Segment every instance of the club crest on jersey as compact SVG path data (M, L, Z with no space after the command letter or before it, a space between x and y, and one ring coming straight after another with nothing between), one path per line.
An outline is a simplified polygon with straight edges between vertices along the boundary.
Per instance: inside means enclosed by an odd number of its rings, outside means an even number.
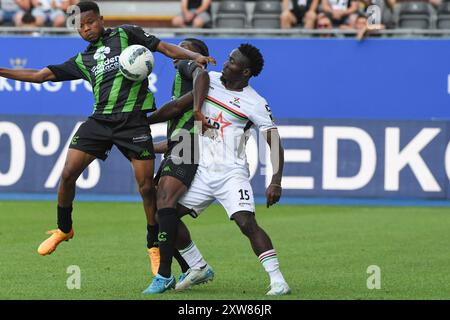
M233 101L229 101L229 103L239 108L240 108L240 98L234 98L234 99Z
M95 60L106 59L106 55L110 53L111 51L110 47L107 47L103 46L99 48L98 48L95 54L94 53L94 58Z

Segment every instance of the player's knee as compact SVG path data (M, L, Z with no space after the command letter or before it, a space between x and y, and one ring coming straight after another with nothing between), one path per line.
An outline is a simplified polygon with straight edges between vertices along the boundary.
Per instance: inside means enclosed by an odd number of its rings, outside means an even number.
M253 215L248 213L244 213L246 214L238 215L240 216L234 218L241 231L244 235L249 236L250 236L256 233L258 229L258 226L255 219Z
M203 19L202 19L198 17L194 19L193 23L193 27L196 28L202 28L204 25Z
M158 188L157 195L157 207L160 208L175 208L177 204L177 198L176 200L174 194L169 192L164 188Z
M156 190L154 184L153 179L144 179L143 181L139 182L138 183L139 187L139 191L142 196L152 196L156 194Z
M69 166L65 166L62 172L61 177L61 182L65 184L74 183L75 183L78 178L78 174L77 173L74 169Z

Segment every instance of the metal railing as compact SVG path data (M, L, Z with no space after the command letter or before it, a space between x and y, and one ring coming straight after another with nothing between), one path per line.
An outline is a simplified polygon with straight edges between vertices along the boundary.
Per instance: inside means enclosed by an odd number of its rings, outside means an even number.
M150 33L162 37L176 37L190 35L194 35L206 37L264 37L287 38L308 38L328 36L337 37L347 37L356 36L356 31L350 30L331 29L327 30L289 29L290 30L278 29L206 29L184 28L143 28ZM388 29L383 30L370 31L369 36L384 37L394 38L415 37L446 38L450 38L450 29ZM75 30L66 28L27 28L27 29L11 27L0 27L0 36L22 35L27 36L75 36L79 34Z

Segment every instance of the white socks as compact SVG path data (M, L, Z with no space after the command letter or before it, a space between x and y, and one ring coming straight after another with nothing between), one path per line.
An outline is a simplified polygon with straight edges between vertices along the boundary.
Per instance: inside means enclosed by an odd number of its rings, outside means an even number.
M203 258L201 254L196 245L192 242L184 249L178 251L180 252L180 253L191 269L199 269L207 264L207 263Z
M258 257L264 268L267 273L269 274L271 286L274 283L282 283L286 282L279 268L279 264L278 259L276 253L274 249L261 253Z

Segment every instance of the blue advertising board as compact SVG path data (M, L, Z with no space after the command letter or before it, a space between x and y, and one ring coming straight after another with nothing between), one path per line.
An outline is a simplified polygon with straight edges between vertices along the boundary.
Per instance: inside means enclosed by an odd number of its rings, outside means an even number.
M231 50L244 42L250 42L260 48L265 58L265 68L260 76L252 80L252 86L268 100L279 128L285 150L285 167L283 179L284 195L288 197L326 197L392 199L450 199L450 87L449 83L450 61L447 56L450 51L450 42L441 40L373 40L358 42L353 40L285 39L206 39L211 53L219 63L210 70L219 71ZM90 86L82 80L62 83L30 84L0 78L0 194L55 194L68 144L78 125L92 112L93 98ZM49 64L61 63L84 49L85 43L81 39L71 37L49 38L1 37L0 65L6 67L40 68ZM106 162L95 161L77 182L78 194L115 195L138 195L130 164L115 148ZM264 142L256 134L248 143L248 153L252 183L256 196L263 196L272 175ZM169 100L174 71L172 62L157 52L154 71L150 78L150 89L155 92L157 107ZM151 127L154 140L162 140L165 135L165 123ZM182 39L164 39L176 44Z

